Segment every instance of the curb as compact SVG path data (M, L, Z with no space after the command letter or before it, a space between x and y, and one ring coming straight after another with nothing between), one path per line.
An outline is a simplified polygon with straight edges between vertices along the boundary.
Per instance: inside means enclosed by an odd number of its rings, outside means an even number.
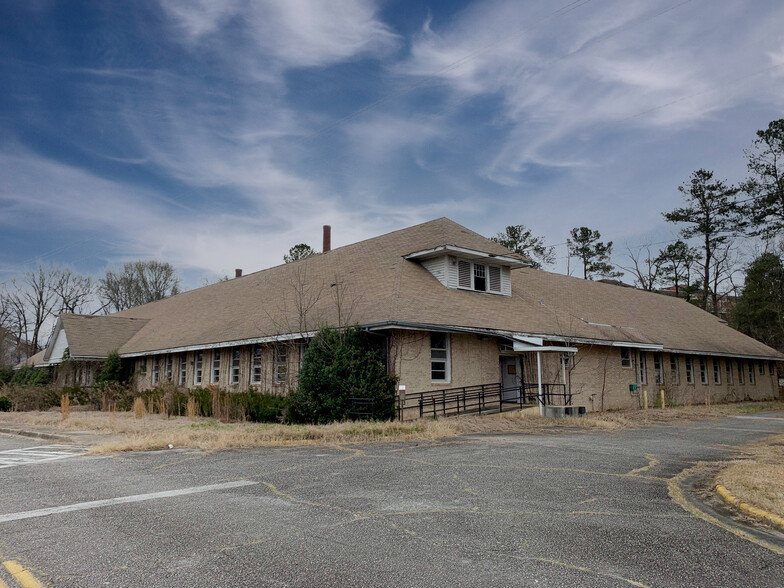
M8 428L0 428L0 433L23 436L26 437L57 441L72 443L74 441L69 437L53 434L34 431Z
M742 501L729 492L727 488L718 483L715 488L717 492L725 502L735 506L740 510L746 514L776 526L784 531L784 518L783 518L759 508L752 506Z

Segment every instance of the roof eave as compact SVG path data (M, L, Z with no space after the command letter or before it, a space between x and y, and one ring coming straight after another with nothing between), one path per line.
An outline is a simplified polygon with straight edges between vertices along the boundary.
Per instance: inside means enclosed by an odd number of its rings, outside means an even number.
M472 259L476 259L491 260L515 268L531 267L531 263L527 261L507 256L499 255L451 245L443 245L439 247L413 252L404 256L404 259L418 261L430 259L442 255L451 253Z

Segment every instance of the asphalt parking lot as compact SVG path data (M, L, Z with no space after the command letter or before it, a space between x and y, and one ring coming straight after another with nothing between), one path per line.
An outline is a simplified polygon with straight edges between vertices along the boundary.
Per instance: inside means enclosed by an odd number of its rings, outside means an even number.
M566 433L542 435L477 435L435 443L395 443L355 446L233 450L208 454L190 449L100 456L71 456L40 462L29 460L0 470L0 560L21 565L36 582L56 586L594 586L783 586L784 578L784 536L762 530L761 536L780 553L701 518L669 498L669 479L701 460L731 459L734 447L784 429L784 413L766 415L611 433ZM45 442L0 435L0 457L16 450L46 446ZM0 567L0 587L26 585L6 567ZM56 449L38 449L31 453L50 454Z

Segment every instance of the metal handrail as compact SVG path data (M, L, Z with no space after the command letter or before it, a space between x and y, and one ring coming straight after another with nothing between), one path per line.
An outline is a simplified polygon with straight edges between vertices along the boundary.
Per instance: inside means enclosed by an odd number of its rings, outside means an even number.
M565 407L572 404L572 395L567 393L563 384L541 384L543 394L539 395L539 384L524 383L518 386L505 388L498 382L494 383L427 391L407 395L405 404L409 405L409 400L413 400L412 405L419 408L419 417L431 416L435 418L440 415L449 416L469 412L481 413L490 410L501 412L527 404L554 405L559 399ZM405 406L398 405L398 415L402 419ZM504 398L510 392L517 392L514 399Z

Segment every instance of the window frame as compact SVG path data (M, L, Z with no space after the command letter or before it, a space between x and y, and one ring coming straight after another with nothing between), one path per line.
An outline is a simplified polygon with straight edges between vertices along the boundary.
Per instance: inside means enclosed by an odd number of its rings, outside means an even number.
M160 365L159 356L152 356L151 384L155 385L159 382L160 374Z
M685 356L686 372L686 380L687 384L695 384L693 359L690 355Z
M716 357L712 357L713 369L713 385L721 385L721 365L720 358Z
M239 384L240 380L241 349L236 348L231 351L230 380L230 384Z
M729 359L725 359L725 371L726 381L727 385L733 385L733 370L732 361Z
M199 350L195 352L194 363L194 375L193 379L194 385L201 385L203 381L203 366L204 354L203 350Z
M625 347L620 347L621 363L621 369L634 369L633 361L632 352L631 348Z
M671 383L675 385L680 385L679 358L678 354L671 353L670 356Z
M699 356L700 380L701 385L708 385L709 379L707 369L707 358L704 356Z
M262 383L262 366L263 348L261 344L255 344L251 350L251 358L250 381L251 384L258 384Z
M755 372L755 362L753 361L749 361L747 362L748 366L748 379L749 385L755 385L756 383Z
M654 365L654 380L657 385L663 385L664 381L663 367L661 353L657 352L653 353Z
M275 345L273 349L273 378L274 384L281 384L285 383L288 375L288 356L286 344L278 342Z
M178 384L183 386L186 382L187 378L187 357L186 353L182 353L179 358L178 379Z
M220 382L221 366L221 348L215 348L212 352L212 356L210 374L210 383L214 384L218 384Z
M434 331L429 333L430 363L430 379L431 383L451 383L451 338L450 333ZM444 347L434 347L434 337L443 337ZM444 375L443 379L433 377L434 372L441 373L442 371ZM443 364L443 369L434 370L434 364ZM434 352L439 353L444 352L444 357L434 357Z
M740 360L736 360L737 362L738 380L738 384L741 385L745 385L745 379L744 366L742 361Z
M167 382L171 382L173 374L173 358L172 354L167 354L165 361L164 373L164 377Z
M637 376L638 382L642 385L647 385L647 362L646 351L638 350L636 354L637 360Z

